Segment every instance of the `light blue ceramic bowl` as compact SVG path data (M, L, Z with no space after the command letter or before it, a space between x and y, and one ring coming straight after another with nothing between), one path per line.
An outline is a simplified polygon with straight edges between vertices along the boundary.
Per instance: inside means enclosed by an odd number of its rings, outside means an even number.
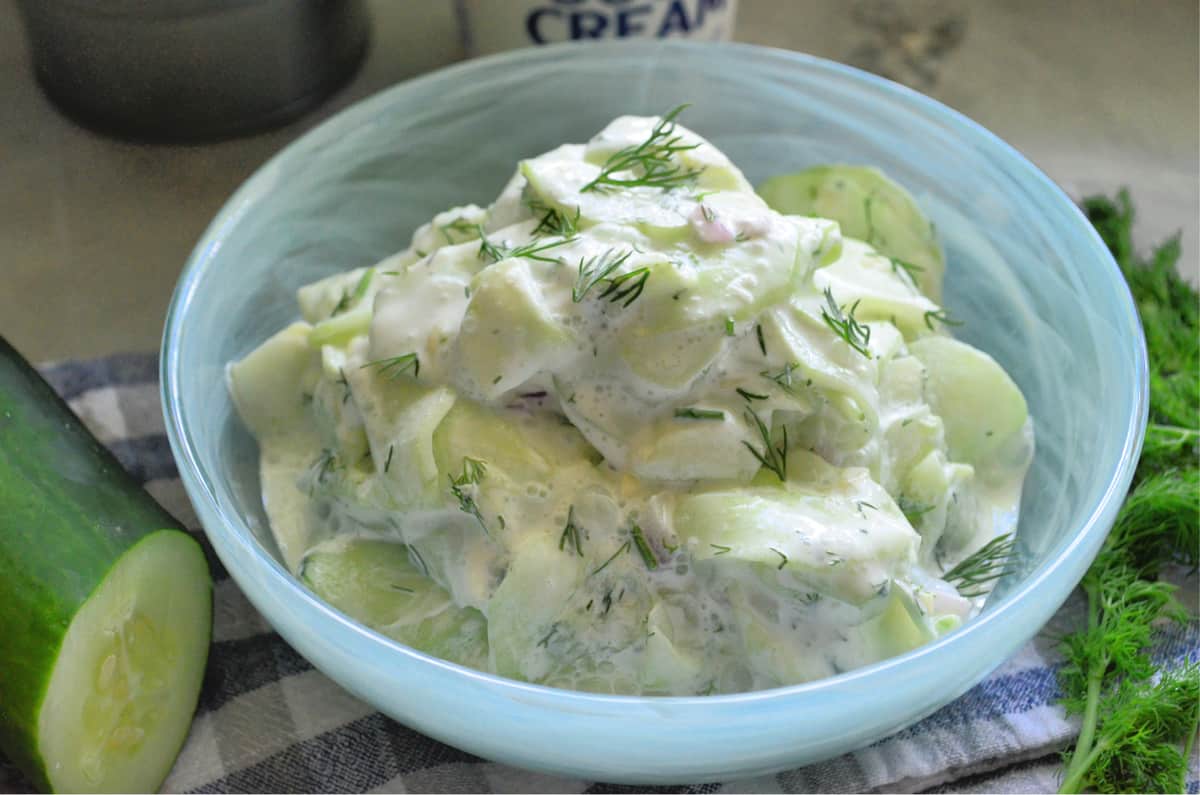
M1134 306L1116 266L1083 216L1051 181L1004 142L959 114L919 94L856 70L802 55L746 46L649 43L536 49L465 63L395 87L342 113L286 148L237 191L199 242L177 288L166 324L161 374L167 426L184 484L220 558L252 602L300 653L352 692L411 727L483 757L564 774L637 783L719 780L788 768L863 746L922 718L968 689L1025 643L1063 602L1093 558L1126 491L1138 452L1146 414L1146 359ZM1038 448L1022 505L1019 572L1005 581L980 617L946 638L898 658L826 680L768 691L704 698L605 697L528 685L450 665L371 632L316 599L279 564L260 505L255 444L236 419L224 384L223 369L296 316L295 288L334 271L370 264L405 246L414 227L445 207L495 197L517 160L568 141L583 141L618 114L655 114L690 101L685 122L727 152L753 182L827 161L875 164L908 187L934 220L948 256L947 301L965 339L991 353L1021 385L1036 423Z

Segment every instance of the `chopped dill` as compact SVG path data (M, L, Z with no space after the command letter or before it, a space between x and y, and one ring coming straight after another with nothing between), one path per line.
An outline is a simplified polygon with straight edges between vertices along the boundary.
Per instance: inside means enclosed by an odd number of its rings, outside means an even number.
M336 316L361 302L368 290L376 272L376 268L368 268L360 278L352 292L343 291L339 301L332 311L330 317Z
M870 327L859 323L854 316L858 301L851 305L848 311L844 311L836 302L830 289L826 287L824 294L826 301L826 306L821 309L822 316L827 326L856 351L869 359L871 355L868 347L870 340L871 332Z
M450 485L450 494L458 501L460 510L475 517L486 535L491 535L475 499L477 487L485 477L487 468L485 461L469 457L463 457L462 474L456 477L448 473Z
M658 561L652 549L641 528L635 522L631 529L631 536L633 541L647 568L653 570L658 568Z
M578 234L578 230L581 211L577 206L574 216L547 205L540 200L535 198L528 202L527 206L536 214L540 213L541 217L538 224L531 233L535 236L546 234L566 238L573 238Z
M777 567L778 570L781 570L788 564L789 560L788 556L779 550L774 547L767 547L772 551L781 558L780 562Z
M420 362L416 352L393 357L386 358L369 362L363 365L361 369L376 367L380 375L390 380L394 380L404 373L411 371L413 378L419 377Z
M448 245L452 245L458 242L464 242L473 238L473 233L482 236L481 226L471 223L463 218L458 218L453 221L439 226L439 230ZM456 232L464 236L461 240L456 240L451 234L451 232Z
M544 242L542 238L536 238L524 244L514 247L499 246L489 240L479 226L480 238L479 259L495 262L511 258L522 258L549 263L558 263L560 259L554 256L546 256L545 252L575 242L575 236Z
M902 494L897 499L897 505L909 523L915 526L919 518L930 511L934 509L934 505L911 499Z
M919 289L916 274L924 271L923 267L896 257L887 257L890 263L892 271L898 276L903 273L907 280L914 289Z
M635 301L641 294L650 274L649 267L642 267L629 272L608 278L608 285L599 295L600 300L607 299L613 303L619 303L623 301L623 306L627 307Z
M795 395L793 374L800 368L799 363L787 363L779 372L773 373L769 371L761 371L760 376L772 381L789 394Z
M567 521L560 538L558 548L563 551L568 544L573 547L578 556L583 557L581 532L579 526L575 523L574 506L570 505L568 513Z
M734 390L747 402L758 400L765 400L769 399L769 395L751 392L739 387Z
M747 420L756 428L763 442L763 447L761 451L754 447L750 442L743 440L745 446L760 463L764 467L773 472L781 482L786 480L787 452L788 440L787 429L784 425L782 444L778 446L772 444L770 431L757 414L748 407L745 412Z
M580 189L580 193L611 188L646 187L668 189L682 186L691 182L700 175L702 169L685 169L675 162L675 158L679 153L696 149L700 144L683 145L681 136L675 135L675 118L686 108L686 104L674 108L659 120L646 140L636 145L623 148L614 153L605 161L598 176ZM617 176L624 172L633 172L631 176L625 177Z
M724 420L726 415L724 411L716 410L700 409L691 407L674 409L674 418L705 420Z
M632 541L626 540L608 559L597 568L592 571L588 576L592 576L601 572L608 566L620 555L630 549ZM611 606L611 597L606 595L605 599L609 606ZM609 612L606 607L605 613Z
M923 316L926 327L931 331L936 331L934 324L935 321L948 326L962 326L962 322L952 318L944 309L926 311Z

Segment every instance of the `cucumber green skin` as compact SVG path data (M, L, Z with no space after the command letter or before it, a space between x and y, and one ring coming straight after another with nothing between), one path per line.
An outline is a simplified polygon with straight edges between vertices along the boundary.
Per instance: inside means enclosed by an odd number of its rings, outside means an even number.
M160 507L80 422L67 405L7 342L0 336L0 639L0 748L42 790L50 789L38 743L38 716L65 632L79 608L99 585L119 558L144 537L161 530L180 531L180 524Z

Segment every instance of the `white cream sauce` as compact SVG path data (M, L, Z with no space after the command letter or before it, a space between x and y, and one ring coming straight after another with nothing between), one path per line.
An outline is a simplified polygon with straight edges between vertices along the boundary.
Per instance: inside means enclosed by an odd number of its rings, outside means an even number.
M412 560L461 607L477 608L488 618L487 667L504 675L557 686L621 693L700 694L770 687L828 676L906 651L956 627L980 605L941 578L953 565L997 535L1014 530L1022 480L1033 450L1028 420L986 461L958 461L947 447L945 425L985 406L963 406L943 418L930 408L929 367L906 349L914 339L934 334L926 315L940 308L867 244L842 238L834 221L783 216L768 208L724 154L688 129L674 128L688 149L674 155L677 167L700 172L683 186L589 188L614 152L646 141L658 120L624 116L585 145L566 145L523 163L494 206L448 210L416 232L412 247L375 268L357 306L326 320L343 295L354 295L362 270L308 287L302 297L313 331L274 338L230 371L235 399L259 440L265 504L286 562L297 570L306 551L325 539L367 536L408 544ZM285 404L310 407L285 423L251 422ZM859 352L835 326L850 315L858 325Z

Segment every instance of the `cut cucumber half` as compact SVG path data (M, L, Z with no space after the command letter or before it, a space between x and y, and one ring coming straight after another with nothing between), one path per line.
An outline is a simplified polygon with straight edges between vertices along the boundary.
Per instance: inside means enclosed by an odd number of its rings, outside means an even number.
M195 628L210 626L211 600L206 563L195 542L179 532L161 531L145 537L118 560L108 576L76 614L65 635L40 712L37 731L50 789L59 792L143 792L155 790L166 776L188 732L206 659L210 633Z
M142 792L159 788L186 737L197 702L211 634L212 592L207 563L197 542L142 489L23 358L0 337L0 639L0 749L40 789L65 792Z

